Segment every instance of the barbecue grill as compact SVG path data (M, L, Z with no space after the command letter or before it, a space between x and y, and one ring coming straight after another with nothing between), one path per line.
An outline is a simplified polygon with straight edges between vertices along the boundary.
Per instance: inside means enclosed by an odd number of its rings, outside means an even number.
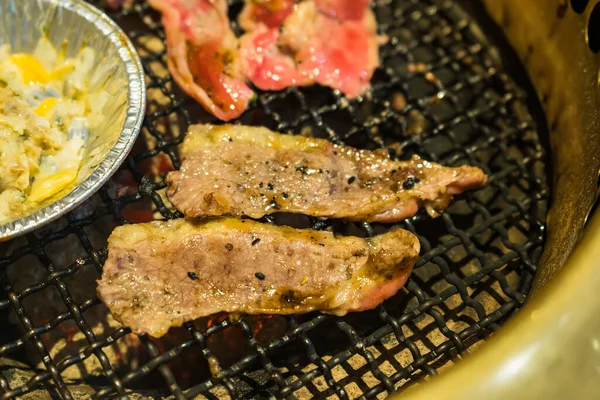
M375 310L338 317L318 314L256 317L219 315L186 324L159 340L136 335L115 323L93 292L106 255L106 239L116 224L181 217L164 198L166 172L179 166L178 147L190 123L215 121L177 88L166 69L164 35L159 16L143 1L127 1L123 10L108 13L128 34L140 54L147 78L148 108L141 135L123 167L98 194L57 222L0 246L0 393L2 399L25 398L209 398L383 398L397 391L409 398L529 398L566 389L572 395L592 393L593 388L572 381L583 370L573 369L577 355L590 366L600 344L592 335L599 322L591 320L600 300L593 297L599 274L590 272L599 251L591 242L600 234L600 220L592 223L574 255L570 256L592 210L598 184L598 58L593 54L600 50L600 3L593 1L503 1L391 0L374 2L380 31L390 39L381 49L382 66L375 72L372 91L354 101L326 88L293 88L280 92L261 92L239 122L295 134L312 135L363 148L389 147L392 156L403 160L414 154L446 165L477 164L490 176L487 187L459 196L441 217L433 219L422 213L398 225L416 234L422 244L421 256L406 287ZM376 235L392 227L311 218L299 222L320 229L362 236ZM241 1L230 1L232 22L241 8ZM440 378L423 379L449 369ZM265 221L277 223L281 218L268 216Z

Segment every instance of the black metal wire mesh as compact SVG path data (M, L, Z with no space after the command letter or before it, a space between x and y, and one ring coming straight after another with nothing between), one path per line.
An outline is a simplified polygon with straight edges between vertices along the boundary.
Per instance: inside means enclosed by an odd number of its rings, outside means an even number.
M95 197L57 223L0 247L0 327L0 394L5 400L41 390L63 398L103 398L113 395L123 397L134 392L153 397L172 394L177 398L263 398L267 396L307 398L380 398L447 367L497 329L506 318L523 304L532 280L543 241L543 228L548 192L545 175L545 159L536 126L527 107L527 93L515 83L500 64L497 51L480 32L478 26L455 2L442 0L379 1L375 8L381 32L389 36L389 42L381 50L382 66L373 77L373 93L352 102L326 88L294 88L278 93L262 93L240 121L292 133L311 134L365 148L389 146L393 155L404 159L413 154L448 165L470 164L480 166L491 176L486 188L460 196L440 218L432 219L422 213L400 225L420 237L422 254L406 287L375 310L341 318L322 315L229 319L226 315L187 324L161 341L136 336L114 322L93 293L106 255L106 239L115 224L178 216L163 199L165 172L180 165L176 149L188 124L211 119L176 88L165 66L164 34L157 14L141 1L110 15L126 29L141 54L147 78L149 103L143 133L122 170ZM351 224L313 219L310 224L317 229L334 229L361 235L376 235L390 226ZM25 362L16 369L29 370L23 376L8 373L7 358ZM239 11L240 1L232 2L231 13Z

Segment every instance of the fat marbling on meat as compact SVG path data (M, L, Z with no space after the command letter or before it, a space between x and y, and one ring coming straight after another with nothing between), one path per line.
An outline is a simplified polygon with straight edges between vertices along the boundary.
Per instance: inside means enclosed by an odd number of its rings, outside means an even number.
M229 120L239 117L247 108L254 94L244 81L248 80L262 90L281 90L287 87L319 84L338 89L349 97L355 97L365 92L375 69L379 66L378 48L384 39L377 34L375 17L369 6L370 0L305 0L299 3L293 0L248 0L240 16L240 24L247 32L240 40L236 37L229 24L227 0L149 0L150 5L161 13L167 41L167 63L172 76L179 86L213 115L222 120ZM108 0L114 7L119 5L119 0Z
M394 222L413 216L422 205L434 216L448 205L453 195L484 185L488 177L480 168L468 166L452 168L414 158L408 161L393 161L386 150L370 151L335 145L328 140L276 133L265 128L234 125L195 125L190 128L182 148L183 163L179 171L170 172L167 177L168 188L167 195L171 203L187 217L203 217L227 215L258 218L274 212L285 212L358 221L383 222Z
M306 0L297 4L292 0L248 1L240 16L240 25L248 32L241 38L241 58L245 76L259 88L265 90L279 90L291 86L308 86L316 83L338 89L351 98L363 94L368 87L374 71L379 65L379 46L386 40L377 34L375 17L369 6L369 0Z
M187 321L220 312L255 314L287 314L304 313L316 310L337 315L371 309L393 295L405 284L420 250L419 241L410 232L398 229L369 239L354 237L337 237L331 232L298 229L230 218L193 223L183 219L122 226L115 229L109 239L108 256L97 291L116 319L139 334L147 333L155 337L163 336L170 327L179 326Z

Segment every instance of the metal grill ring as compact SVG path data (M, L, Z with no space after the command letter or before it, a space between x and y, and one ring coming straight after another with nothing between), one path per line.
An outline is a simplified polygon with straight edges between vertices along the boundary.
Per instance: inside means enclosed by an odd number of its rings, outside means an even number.
M106 254L106 239L115 225L143 220L180 217L164 199L164 174L179 165L178 147L189 124L212 119L177 88L165 67L164 33L158 16L144 1L129 2L125 10L109 13L128 33L140 53L148 82L148 107L143 133L122 170L91 200L59 222L0 247L0 326L0 363L14 358L36 368L17 379L14 374L0 373L0 394L4 400L45 389L62 398L102 398L135 392L147 395L173 395L177 398L234 398L295 397L381 398L382 394L407 387L421 378L451 366L456 356L469 353L525 302L542 248L548 194L546 157L532 113L536 101L524 84L501 64L498 49L490 43L473 18L453 0L388 0L375 6L380 31L391 38L381 51L382 67L374 73L372 93L351 102L332 90L314 87L262 93L239 121L295 134L309 134L364 148L388 147L398 159L415 155L448 165L472 164L482 167L490 177L488 186L480 190L460 196L441 218L432 219L422 213L399 225L418 235L423 251L412 276L403 291L375 310L342 318L320 315L233 319L223 316L185 325L166 343L132 335L129 330L107 322L106 310L93 294L94 280L99 277ZM377 224L347 224L337 221L310 219L310 227L373 236L391 227ZM240 10L241 1L232 1L232 17ZM180 365L195 371L189 377Z

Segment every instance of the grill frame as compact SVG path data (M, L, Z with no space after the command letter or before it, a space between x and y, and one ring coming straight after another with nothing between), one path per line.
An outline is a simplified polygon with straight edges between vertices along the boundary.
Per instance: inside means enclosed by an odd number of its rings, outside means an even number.
M44 258L43 243L50 239L55 239L76 233L89 256L81 259L66 269L60 270L53 267L47 257L49 276L45 283L29 287L29 292L43 289L49 283L56 286L66 303L72 305L67 313L37 331L28 325L26 313L21 313L20 319L34 337L46 329L50 330L57 327L63 319L73 318L91 342L85 357L92 353L103 363L112 385L99 390L96 397L100 397L115 392L124 395L123 384L136 378L136 374L126 375L120 379L108 364L108 360L102 352L103 346L127 334L127 329L118 329L103 341L97 341L81 313L98 303L95 298L80 305L73 304L67 286L61 281L62 277L70 275L87 265L94 265L100 269L106 249L94 247L82 228L108 212L116 217L120 223L125 222L121 210L128 204L138 201L143 197L151 198L164 217L175 217L179 215L169 209L154 190L165 188L162 182L152 182L141 173L136 176L139 191L136 195L113 201L105 188L100 195L106 203L88 217L80 218L70 214L66 218L70 225L66 230L41 234L41 239L36 235L28 235L28 251ZM391 378L378 371L376 359L367 348L386 334L395 333L398 338L405 336L400 328L399 319L388 314L384 306L377 311L389 321L389 325L364 338L349 324L342 319L336 319L335 324L344 334L356 340L353 347L367 361L366 365L380 382L376 387L368 389L364 395L370 398L386 389L390 393L394 388L394 381L402 380L402 374ZM333 392L343 397L344 387L334 380L330 371L331 366L342 364L352 353L343 352L335 355L328 361L321 360L317 352L310 349L315 346L305 334L316 326L335 317L319 316L303 325L292 318L288 322L292 332L290 341L299 339L305 345L311 360L317 364L315 371L322 373ZM154 361L176 398L184 395L167 366L159 362L174 356L197 343L201 345L206 341L206 336L225 330L233 323L229 319L213 326L204 334L194 331L188 323L192 339L173 349L163 353L160 358ZM246 364L257 360L267 372L273 374L276 387L285 387L277 393L283 397L291 394L297 385L286 385L284 377L276 369L268 355L276 348L287 344L282 342L273 342L277 345L263 347L253 338L248 341L256 353L249 359L245 360ZM77 361L77 356L69 358L58 364L51 361L47 367L48 371L37 376L26 389L9 391L3 395L8 398L25 393L39 382L49 379L55 380L57 391L63 396L68 398L66 385L59 376L58 369L66 364ZM524 302L530 281L524 285L523 294L516 296L496 313L483 318L478 323L478 329L487 327L496 328L496 322L505 318ZM444 322L439 324L447 330L449 337L443 346L439 346L438 352L445 353L456 347L460 350L468 348L461 342L474 335L473 331L466 331L462 336L449 330L447 324ZM441 219L456 239L447 242L447 247L442 254L458 242L465 244L471 241L469 235L454 226L450 214L445 214ZM7 300L0 302L0 309L11 307L20 310L19 297L4 279L4 289L9 295ZM169 148L169 143L162 138L162 132L149 130L151 134L163 141L162 151L176 159L174 151ZM194 390L186 392L185 395L190 396L203 389L210 389L220 377L203 382L204 387L198 387ZM135 177L137 168L135 163L141 160L134 154L127 160L127 167ZM415 230L414 225L428 219L420 215L403 224L405 228ZM160 351L147 337L144 341L151 356L159 355ZM529 121L511 134L527 133L532 127L533 122ZM251 335L250 324L243 318L237 323L245 333ZM222 383L229 389L236 392L236 384L223 375ZM535 271L535 260L528 256L522 256L531 272ZM536 235L540 242L533 241L532 245L541 248L543 225L539 225L538 230ZM413 282L406 287L415 294L422 290ZM259 394L271 385L258 385L251 390ZM466 287L455 281L456 286L454 290L458 293L467 291ZM335 105L340 108L344 107L345 101L337 95ZM269 102L269 96L278 96L266 94L259 98L262 105ZM281 125L275 117L276 129L287 130L290 126ZM0 268L5 267L12 262L11 258L0 261ZM419 236L424 248L431 247L425 237ZM183 119L190 120L189 112L181 108ZM43 352L44 344L39 340L34 340L39 350ZM304 374L306 383L312 380L314 373ZM430 297L430 303L425 302L424 309L439 300ZM497 228L500 236L508 237L508 233L501 228ZM517 89L517 99L523 100L525 94ZM435 370L426 364L422 368L430 373ZM516 203L509 210L513 211L524 205ZM146 129L151 125L148 115L145 123ZM423 256L419 262L422 266L428 259ZM157 88L151 81L147 88ZM325 228L328 226L320 223L316 227ZM541 197L543 202L547 193L542 192ZM520 165L517 169L527 169L525 165ZM12 258L18 258L22 254L17 254ZM301 93L294 88L291 92ZM165 83L158 78L154 81ZM439 4L451 4L443 1ZM332 134L327 129L325 134ZM136 35L132 35L132 39L136 39ZM0 351L7 349L3 346ZM177 167L177 162L172 163Z

